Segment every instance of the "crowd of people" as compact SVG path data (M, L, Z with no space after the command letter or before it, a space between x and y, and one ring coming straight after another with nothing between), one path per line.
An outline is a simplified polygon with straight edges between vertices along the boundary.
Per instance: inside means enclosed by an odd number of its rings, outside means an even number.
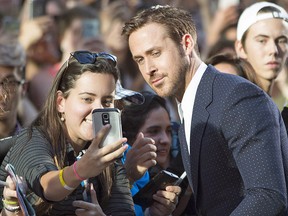
M3 198L0 203L1 215L27 215L16 191L21 190L35 211L36 215L133 215L141 216L250 215L288 215L288 75L288 7L286 1L264 1L242 0L232 5L218 1L207 0L203 1L180 0L176 1L158 0L20 0L8 1L0 0L0 161L0 193ZM112 126L106 125L95 135L93 131L92 111L99 108L118 108L121 112L123 138L103 147L99 146ZM153 203L148 207L133 203L133 196L162 170L170 171L179 176L185 171L187 176L180 185L170 185L157 191L153 196ZM13 165L17 176L16 180L8 174L6 168L8 164Z

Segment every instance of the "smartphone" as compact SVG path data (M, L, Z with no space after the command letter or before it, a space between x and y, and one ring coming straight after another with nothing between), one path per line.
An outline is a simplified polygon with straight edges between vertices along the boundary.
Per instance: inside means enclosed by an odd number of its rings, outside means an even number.
M94 137L104 125L110 124L111 126L110 130L109 131L104 138L100 144L100 147L102 147L113 143L117 141L122 138L122 132L121 115L120 110L116 108L105 108L101 109L94 109L92 113L92 122L94 134Z
M175 184L179 178L177 175L171 172L164 170L161 171L161 172L156 175L142 188L133 196L133 200L135 204L142 206L142 208L146 208L152 205L154 201L153 196L158 190L165 190L166 186L175 185Z
M100 33L100 24L98 19L85 19L84 21L83 19L82 28L82 34L83 38L88 38L97 37Z
M13 165L12 165L8 163L5 168L15 185L16 186L16 190L17 198L19 202L19 204L24 215L35 216L36 216L35 210L34 209L31 204L26 197L25 193L23 191L22 187L20 186L21 182L19 180L18 176L17 176L14 168Z
M236 6L240 4L240 0L219 0L218 3L218 8L221 9L227 8L231 6Z
M46 15L46 5L47 1L45 0L30 0L30 16L32 19L37 17Z

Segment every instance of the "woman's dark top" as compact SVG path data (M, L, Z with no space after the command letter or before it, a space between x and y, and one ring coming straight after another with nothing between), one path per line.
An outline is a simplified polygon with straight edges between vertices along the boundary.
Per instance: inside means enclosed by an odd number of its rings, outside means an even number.
M6 164L9 163L13 165L18 176L22 176L26 181L28 186L27 197L35 208L35 203L40 197L52 206L48 213L42 214L36 213L37 215L54 215L52 216L63 215L67 216L71 215L75 215L75 209L72 205L73 200L83 200L83 195L84 187L80 185L69 195L63 200L59 202L50 202L44 198L42 186L40 184L40 180L41 176L50 171L54 170L58 170L53 160L54 156L51 145L41 132L36 129L33 129L31 140L29 139L28 130L24 129L18 136L13 145L5 157L0 169L0 179L5 181L7 176L5 169ZM98 177L89 178L89 182L92 182L96 191L97 197L101 207L106 215L120 215L134 215L134 207L125 170L121 162L114 162L114 179L111 191L111 195L107 201L101 203L101 185ZM66 165L72 165L76 159L73 149L69 146L72 152L68 152L67 155ZM3 194L3 186L0 189L0 194ZM2 201L1 203L1 209L2 207Z

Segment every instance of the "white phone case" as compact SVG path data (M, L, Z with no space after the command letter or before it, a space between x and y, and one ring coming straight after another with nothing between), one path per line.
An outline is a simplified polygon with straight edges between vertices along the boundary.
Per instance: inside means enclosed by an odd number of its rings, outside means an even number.
M100 147L102 147L115 142L122 138L122 132L121 117L120 110L119 110L115 108L106 108L102 109L97 109L93 110L92 117L94 135L95 137L98 132L104 125L109 124L112 126L106 136L100 144Z

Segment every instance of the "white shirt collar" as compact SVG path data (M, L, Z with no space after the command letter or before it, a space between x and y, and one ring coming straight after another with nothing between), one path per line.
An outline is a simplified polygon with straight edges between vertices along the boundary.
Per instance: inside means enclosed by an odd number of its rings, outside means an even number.
M184 93L182 100L182 102L177 101L178 107L178 111L180 118L182 124L184 118L185 120L185 126L184 124L185 130L185 134L189 152L190 152L190 136L191 122L193 121L192 117L194 104L197 91L199 85L202 77L204 73L207 68L207 65L203 62L202 62L191 80L187 88Z

